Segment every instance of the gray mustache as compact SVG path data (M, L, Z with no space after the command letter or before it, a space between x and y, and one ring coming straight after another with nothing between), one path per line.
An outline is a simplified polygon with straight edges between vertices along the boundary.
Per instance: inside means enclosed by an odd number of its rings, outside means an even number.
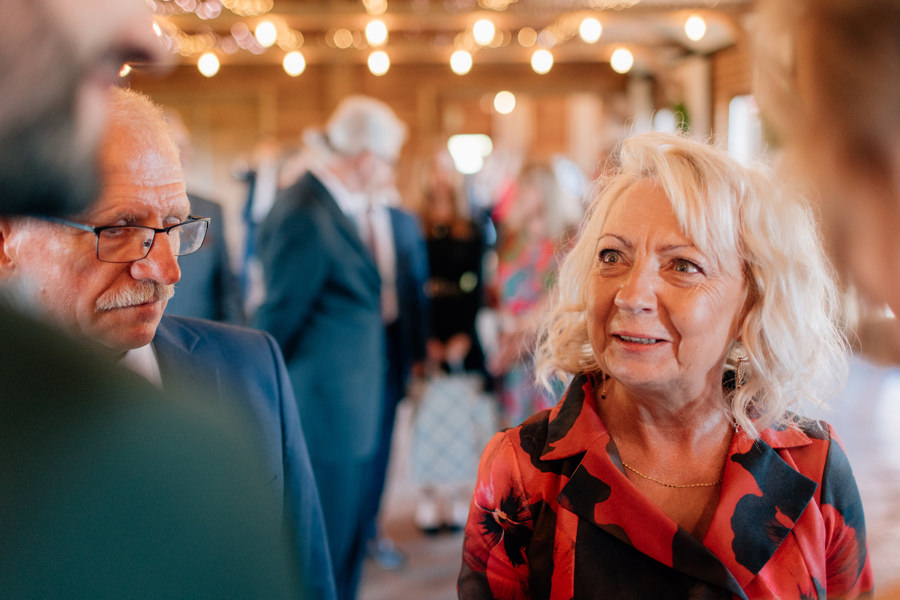
M150 302L170 299L174 294L174 286L169 284L163 284L156 282L142 282L136 285L105 294L97 300L95 308L96 312L102 312L139 305Z

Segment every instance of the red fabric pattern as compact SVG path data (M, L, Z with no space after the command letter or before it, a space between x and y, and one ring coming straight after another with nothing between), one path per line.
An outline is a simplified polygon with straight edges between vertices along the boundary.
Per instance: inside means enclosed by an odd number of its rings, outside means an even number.
M870 597L873 586L860 499L846 458L830 426L821 422L780 430L768 429L757 442L739 430L734 436L723 476L722 492L713 520L702 544L682 530L633 486L615 461L616 449L595 408L591 377L578 376L561 403L494 437L484 452L467 527L459 586L461 599L680 598L775 598L786 599Z

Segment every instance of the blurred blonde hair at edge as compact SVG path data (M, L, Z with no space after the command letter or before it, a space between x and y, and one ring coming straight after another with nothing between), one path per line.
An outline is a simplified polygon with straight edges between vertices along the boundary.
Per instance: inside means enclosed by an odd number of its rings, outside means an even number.
M760 2L755 39L755 63L759 70L754 89L775 144L786 150L781 157L783 176L804 179L820 200L828 250L841 275L851 279L870 302L888 302L895 313L900 312L900 246L896 231L900 218L900 110L900 0L769 0Z
M540 334L536 355L538 379L547 386L555 376L563 379L575 373L603 371L589 344L586 314L591 304L587 296L589 275L597 266L597 242L611 208L629 187L648 178L664 189L684 232L701 251L713 258L734 251L742 260L748 293L746 311L739 338L728 351L723 373L734 370L738 356L746 356L745 382L739 389L726 393L726 407L734 423L756 438L766 426L786 426L799 419L804 403L819 405L840 387L847 373L847 345L839 328L840 299L812 214L803 198L776 186L766 166L744 167L713 146L676 135L651 133L623 140L617 150L612 171L596 184L596 196L588 209L577 243L564 259L553 295L553 305Z

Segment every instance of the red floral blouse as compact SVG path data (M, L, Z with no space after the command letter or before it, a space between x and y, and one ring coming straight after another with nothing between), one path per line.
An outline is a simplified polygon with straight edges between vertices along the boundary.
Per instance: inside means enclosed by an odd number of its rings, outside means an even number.
M457 586L460 599L611 599L740 598L818 599L870 597L873 585L866 543L862 504L848 461L830 426L823 422L780 430L766 429L757 442L741 431L734 435L726 463L718 506L702 543L682 529L638 491L626 477L612 439L596 411L591 377L576 376L562 402L513 428L497 434L484 451L466 530L462 568Z

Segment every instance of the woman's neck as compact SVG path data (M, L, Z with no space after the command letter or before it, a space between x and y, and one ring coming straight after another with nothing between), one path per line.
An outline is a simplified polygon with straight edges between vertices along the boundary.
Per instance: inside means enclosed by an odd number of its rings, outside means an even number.
M596 394L599 413L614 438L627 438L630 443L636 443L644 447L659 445L663 439L668 444L675 444L685 447L708 446L713 439L716 445L733 431L733 425L725 409L724 397L720 387L697 394L642 394L629 390L609 377Z

